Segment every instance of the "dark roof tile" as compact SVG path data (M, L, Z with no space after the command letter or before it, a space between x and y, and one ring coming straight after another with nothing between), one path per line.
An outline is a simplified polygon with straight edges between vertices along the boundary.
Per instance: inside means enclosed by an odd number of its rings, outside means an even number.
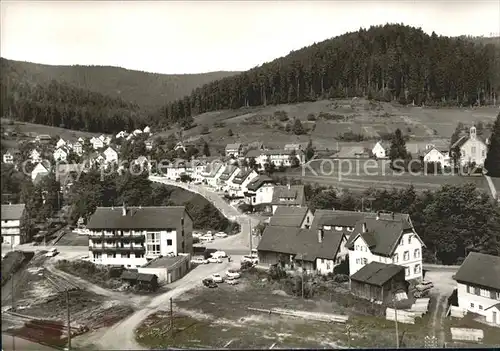
M500 257L498 256L483 254L481 253L471 252L464 261L456 274L454 279L459 282L468 283L495 289L500 290Z
M309 209L306 207L279 206L278 206L274 214L270 220L270 225L273 226L296 227L300 227Z
M386 264L378 262L371 262L363 267L351 276L351 280L357 281L359 282L377 286L382 286L396 275L403 271L404 271L405 267L397 265L391 264Z

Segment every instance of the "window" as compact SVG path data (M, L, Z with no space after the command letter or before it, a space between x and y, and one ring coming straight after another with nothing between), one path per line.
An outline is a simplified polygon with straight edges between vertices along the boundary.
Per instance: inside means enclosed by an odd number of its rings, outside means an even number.
M414 268L414 274L419 274L421 272L421 268L420 264L416 264Z
M126 256L126 258L130 258L130 253L127 253Z
M409 251L405 251L404 254L404 261L408 261L409 259Z
M356 264L360 264L360 260L358 257L356 260Z
M472 286L467 285L467 293L473 294L474 293L473 288Z
M500 300L500 292L496 292L496 299L499 300Z
M358 251L359 250L359 246L357 245L355 245L355 250Z
M419 258L420 256L420 249L415 249L414 252L414 258Z
M404 244L404 242L403 238L401 238L399 244L400 246Z
M489 290L481 289L480 290L480 296L490 298L490 294Z
M148 232L146 236L146 249L149 254L154 255L159 255L160 253L160 233L158 232Z
M408 276L410 275L410 271L409 267L405 267L405 275Z
M185 244L183 241L181 246L183 253L185 249Z
M413 235L410 235L408 238L408 244L411 244L411 242Z
M470 307L473 308L474 308L474 303L470 303Z
M474 154L476 153L476 147L471 147L471 153Z
M167 246L171 246L172 244L172 239L167 239Z
M396 254L398 253L394 254L393 259L393 263L398 263L399 257L398 259L398 254Z
M113 253L112 256L112 258L116 258L116 253Z
M483 306L481 305L479 305L479 310L483 310Z
M474 294L476 295L480 295L480 288L475 287L474 290Z
M363 260L363 264L365 264L365 266L368 262L369 261L365 258L361 259Z

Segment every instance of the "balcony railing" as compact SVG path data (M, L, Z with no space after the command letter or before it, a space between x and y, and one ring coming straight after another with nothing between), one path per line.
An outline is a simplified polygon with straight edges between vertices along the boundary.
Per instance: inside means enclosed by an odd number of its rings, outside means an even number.
M145 234L141 232L121 231L116 230L118 231L112 232L107 231L105 232L90 232L92 233L88 237L95 238L104 238L107 240L113 240L117 239L119 240L123 238L136 239L136 238L141 239L145 238Z
M89 250L93 252L112 252L110 251L117 252L144 252L146 247L142 246L132 246L128 245L126 246L122 246L124 247L118 246L89 246Z

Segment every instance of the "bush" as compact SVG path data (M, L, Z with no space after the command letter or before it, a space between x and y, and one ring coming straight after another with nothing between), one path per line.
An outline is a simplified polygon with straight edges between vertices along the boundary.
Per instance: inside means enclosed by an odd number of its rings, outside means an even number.
M274 117L280 121L283 122L287 121L289 118L287 112L285 111L279 110L281 111L275 111L274 113Z
M280 265L276 264L275 264L271 266L269 272L269 277L273 280L279 280L287 277L287 273L286 272Z
M254 212L253 211L253 206L249 204L244 203L244 204L239 205L238 208L241 212L246 213Z
M309 113L311 114L308 114L307 119L309 121L316 121L316 117L313 113Z

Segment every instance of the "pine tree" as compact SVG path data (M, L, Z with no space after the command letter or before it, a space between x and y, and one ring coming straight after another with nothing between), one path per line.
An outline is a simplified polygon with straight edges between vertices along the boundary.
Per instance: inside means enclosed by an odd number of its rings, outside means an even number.
M408 153L406 148L406 144L404 138L403 138L401 130L398 128L395 132L395 133L392 139L392 143L390 148L390 152L389 156L390 156L391 163L392 165L394 161L399 160L406 160L408 157Z
M300 120L299 119L295 119L294 124L292 129L295 135L300 135L305 134L305 131Z
M227 133L228 136L231 137L233 136L233 132L232 129L229 129Z
M203 154L208 157L210 156L210 151L209 146L207 142L205 142L203 148Z
M310 139L305 151L305 158L306 162L310 160L314 157L314 149L312 145L312 140Z
M495 123L493 127L493 131L491 136L490 143L487 155L484 166L486 168L488 176L496 177L500 177L500 112L497 116Z

